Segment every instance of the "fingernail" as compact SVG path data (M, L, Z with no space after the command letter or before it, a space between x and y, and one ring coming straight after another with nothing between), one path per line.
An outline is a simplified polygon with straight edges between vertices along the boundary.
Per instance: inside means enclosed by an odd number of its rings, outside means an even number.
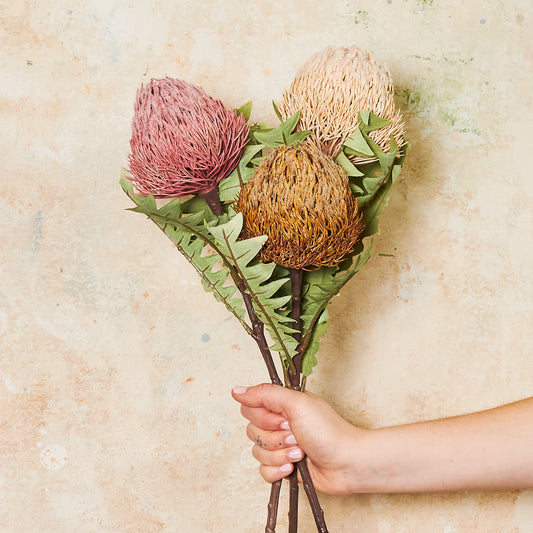
M285 439L285 443L289 445L293 445L297 444L297 443L296 439L294 435L290 434Z
M287 422L286 420L282 422L280 426L281 428L282 429L287 430L291 429L290 428L288 421Z
M280 472L285 473L290 472L292 469L292 465L290 464L286 464L284 465L283 465L279 468Z
M236 386L233 388L233 392L236 394L244 394L248 389L248 387L240 386Z
M292 450L288 453L288 457L292 459L301 459L303 454L301 450L297 448L297 449Z

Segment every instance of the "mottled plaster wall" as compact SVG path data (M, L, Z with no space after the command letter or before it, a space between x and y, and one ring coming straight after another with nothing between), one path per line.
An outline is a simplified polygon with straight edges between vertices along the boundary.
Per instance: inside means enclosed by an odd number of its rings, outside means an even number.
M372 428L483 409L533 395L532 319L533 315L533 184L529 163L532 117L533 6L530 1L397 0L246 2L237 0L196 2L91 0L85 2L0 0L1 77L0 288L0 531L16 533L107 532L261 532L268 489L257 473L230 388L267 379L255 347L224 308L203 291L194 272L150 222L124 210L130 206L117 184L127 154L133 99L137 86L149 77L177 76L198 84L233 107L254 99L254 120L275 122L270 103L289 82L300 64L327 45L358 45L374 53L392 71L413 149L382 222L372 259L331 306L331 328L321 348L320 365L308 388L328 398L349 420ZM521 492L322 497L331 533L533 533L533 494ZM315 531L309 513L302 513L301 532Z

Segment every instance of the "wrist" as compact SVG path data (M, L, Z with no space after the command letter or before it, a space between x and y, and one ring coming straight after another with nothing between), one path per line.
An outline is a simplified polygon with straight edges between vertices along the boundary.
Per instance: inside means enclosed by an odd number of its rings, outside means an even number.
M393 484L394 472L393 463L384 441L387 437L382 429L363 429L354 427L345 444L347 468L345 478L346 494L355 493L377 493L388 492Z

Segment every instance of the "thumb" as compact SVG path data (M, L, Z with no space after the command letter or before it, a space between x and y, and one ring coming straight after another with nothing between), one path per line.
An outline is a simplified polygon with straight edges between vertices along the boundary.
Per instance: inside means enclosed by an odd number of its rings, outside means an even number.
M255 408L264 408L272 412L281 414L284 418L289 419L291 409L302 395L304 393L276 385L264 383L250 387L234 387L232 391L233 398L244 406Z

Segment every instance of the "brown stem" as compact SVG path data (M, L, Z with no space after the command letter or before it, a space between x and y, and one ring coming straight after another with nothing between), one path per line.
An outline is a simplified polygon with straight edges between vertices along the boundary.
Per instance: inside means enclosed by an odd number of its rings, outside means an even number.
M277 385L284 386L278 374L264 334L264 325L257 316L253 308L251 297L245 290L242 279L237 286L242 295L252 326L252 336L256 342L259 348L268 371L272 383ZM280 480L271 484L271 490L268 507L267 523L265 529L265 533L275 533L275 529L277 520L278 507L282 480Z
M268 505L268 510L267 523L265 529L265 533L275 533L276 524L278 511L278 507L281 488L282 484L282 479L271 484L271 490L270 497Z
M216 187L210 190L199 194L200 197L204 200L215 216L221 216L224 214L219 194L218 187Z
M321 507L312 480L305 458L300 461L296 465L302 478L303 486L307 496L317 528L318 533L328 533L328 530L325 521L323 509Z
M288 533L297 533L298 527L298 505L299 491L297 471L295 468L289 477L289 512L288 514L289 522Z
M242 295L252 326L252 338L256 341L268 370L270 378L272 383L277 385L284 386L278 374L264 334L264 325L257 316L253 308L251 297L245 290L244 286L244 282L240 281L237 286Z
M299 345L302 336L301 333L302 326L301 319L301 291L303 275L303 271L299 269L290 268L291 293L292 297L291 316L293 320L292 327L296 331L293 335ZM289 477L290 490L289 495L289 511L288 515L289 521L289 533L297 533L298 521L298 501L299 491L297 473L296 468ZM295 390L300 390L300 372L295 362L294 367L289 368L289 375L290 387ZM294 362L297 356L294 357Z
M291 317L294 321L292 326L296 331L293 336L300 345L302 334L301 307L302 301L301 296L303 276L303 270L291 268L290 272L291 290L292 298ZM301 362L302 357L298 348L298 353L293 359L295 369L289 368L289 374L292 388L300 391L300 384Z
M243 298L252 327L252 337L258 346L266 366L272 383L283 387L283 383L279 377L270 351L264 333L264 325L259 319L253 308L251 296L246 292L244 282L245 281L241 280L236 284ZM282 481L280 480L271 485L271 492L268 505L267 523L265 529L265 533L275 533L280 492ZM221 216L224 214L220 200L218 189L216 186L213 190L199 195L204 199L214 215Z
M296 370L296 375L289 373L291 380L291 388L301 390L300 380L303 352L303 348L300 344L302 339L302 324L301 317L302 297L301 297L303 278L303 270L299 269L290 269L291 289L292 299L291 318L294 320L293 327L298 332L293 335L299 344L297 354L293 359ZM305 458L296 464L302 478L303 485L310 504L317 528L319 533L328 533L323 511L320 505L316 492ZM297 511L290 509L289 512L297 515Z
M244 283L240 281L237 286L243 297L248 314L252 324L252 336L256 342L259 348L268 371L272 383L277 385L284 386L276 370L264 333L264 325L257 316L253 308L251 297L245 290ZM271 484L271 490L268 507L267 523L265 529L265 533L275 533L280 493L282 480L280 480Z

